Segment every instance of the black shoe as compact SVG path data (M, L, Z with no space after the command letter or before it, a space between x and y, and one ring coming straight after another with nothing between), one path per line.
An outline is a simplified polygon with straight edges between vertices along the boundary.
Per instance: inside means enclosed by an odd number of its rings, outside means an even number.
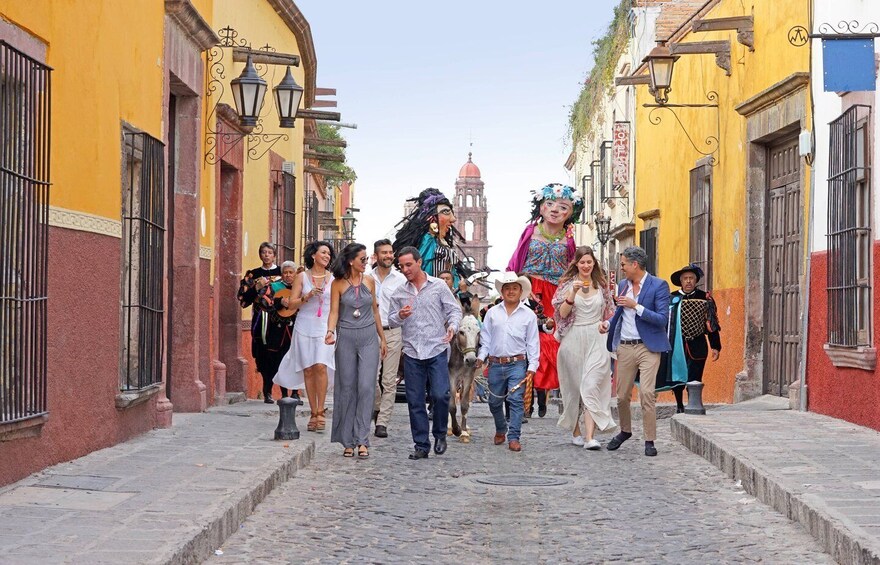
M653 443L654 442L645 442L645 455L651 457L657 456L658 452Z
M265 397L264 399L264 403L269 404L273 404L276 402L270 397Z
M524 424L529 422L528 418L524 417L523 417L522 421L520 422Z
M538 414L540 418L544 418L546 414L547 410L546 406L544 407L540 407L539 410Z
M375 433L374 435L379 438L387 438L388 436L386 426L381 425L377 425L375 429Z
M438 456L446 452L447 446L447 441L445 436L442 436L435 439L434 451Z
M616 450L627 440L631 437L631 433L620 432L620 433L610 440L605 449L612 451Z
M678 407L677 406L676 412L677 414L682 413L684 413L684 407L682 406Z
M424 451L419 449L415 449L413 453L410 453L408 457L410 460L414 460L425 459L429 457L428 451Z

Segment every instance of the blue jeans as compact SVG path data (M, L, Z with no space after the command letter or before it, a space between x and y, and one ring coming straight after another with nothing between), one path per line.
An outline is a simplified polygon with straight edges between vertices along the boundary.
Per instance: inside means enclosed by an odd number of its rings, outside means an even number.
M448 370L448 357L445 351L435 357L423 360L415 359L403 354L404 378L411 430L416 450L430 451L429 425L425 401L426 386L429 385L430 395L433 402L433 434L435 438L446 437L449 414L450 388Z
M507 441L520 440L521 428L524 411L523 397L525 384L507 397L510 407L510 420L508 424L504 414L504 399L497 397L502 397L525 378L527 370L527 361L523 360L507 364L492 363L489 367L488 380L489 388L492 393L489 398L489 406L495 422L496 434L507 433Z

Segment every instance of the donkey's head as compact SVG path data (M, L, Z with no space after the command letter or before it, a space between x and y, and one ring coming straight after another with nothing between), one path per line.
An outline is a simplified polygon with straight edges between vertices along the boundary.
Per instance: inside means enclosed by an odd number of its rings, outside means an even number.
M468 314L462 318L457 336L457 342L458 348L463 356L464 360L468 367L472 367L475 363L479 347L480 324L475 316Z

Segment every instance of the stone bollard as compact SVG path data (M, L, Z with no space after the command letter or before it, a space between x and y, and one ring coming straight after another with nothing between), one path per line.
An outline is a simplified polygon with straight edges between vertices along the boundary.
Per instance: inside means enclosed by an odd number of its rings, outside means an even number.
M703 383L699 381L691 381L687 383L688 403L684 410L684 414L692 414L705 415L706 411L702 402L702 397Z
M294 440L299 439L300 433L296 425L295 418L297 407L303 405L302 399L288 397L277 400L280 410L280 417L278 426L275 431L274 440Z

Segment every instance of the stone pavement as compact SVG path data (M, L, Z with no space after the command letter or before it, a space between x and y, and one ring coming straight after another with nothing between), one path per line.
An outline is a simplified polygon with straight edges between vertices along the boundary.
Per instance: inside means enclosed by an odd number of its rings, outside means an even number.
M202 414L175 414L173 428L154 431L124 443L48 469L0 489L0 563L19 564L72 563L197 563L210 556L267 494L309 462L314 453L314 438L304 434L299 441L272 441L278 418L278 407L259 402L248 402L214 409Z
M672 433L686 446L714 464L759 499L802 525L839 563L880 564L880 432L821 415L788 410L788 398L762 397L755 400L712 410L705 416L677 415L672 422Z
M387 440L373 438L369 459L343 459L341 446L330 444L327 436L316 437L316 454L311 464L269 496L222 547L222 555L212 556L209 563L499 563L713 563L758 562L781 564L833 563L831 559L804 530L753 498L700 457L687 451L671 437L667 420L660 424L659 457L644 457L642 442L634 438L615 452L591 452L572 445L556 424L553 412L524 424L523 451L517 454L491 443L494 429L486 404L471 405L472 444L461 444L452 437L447 454L419 461L406 460L411 447L405 405L397 404ZM532 486L492 486L478 481L510 478L531 479ZM534 486L541 481L564 483L559 486Z

